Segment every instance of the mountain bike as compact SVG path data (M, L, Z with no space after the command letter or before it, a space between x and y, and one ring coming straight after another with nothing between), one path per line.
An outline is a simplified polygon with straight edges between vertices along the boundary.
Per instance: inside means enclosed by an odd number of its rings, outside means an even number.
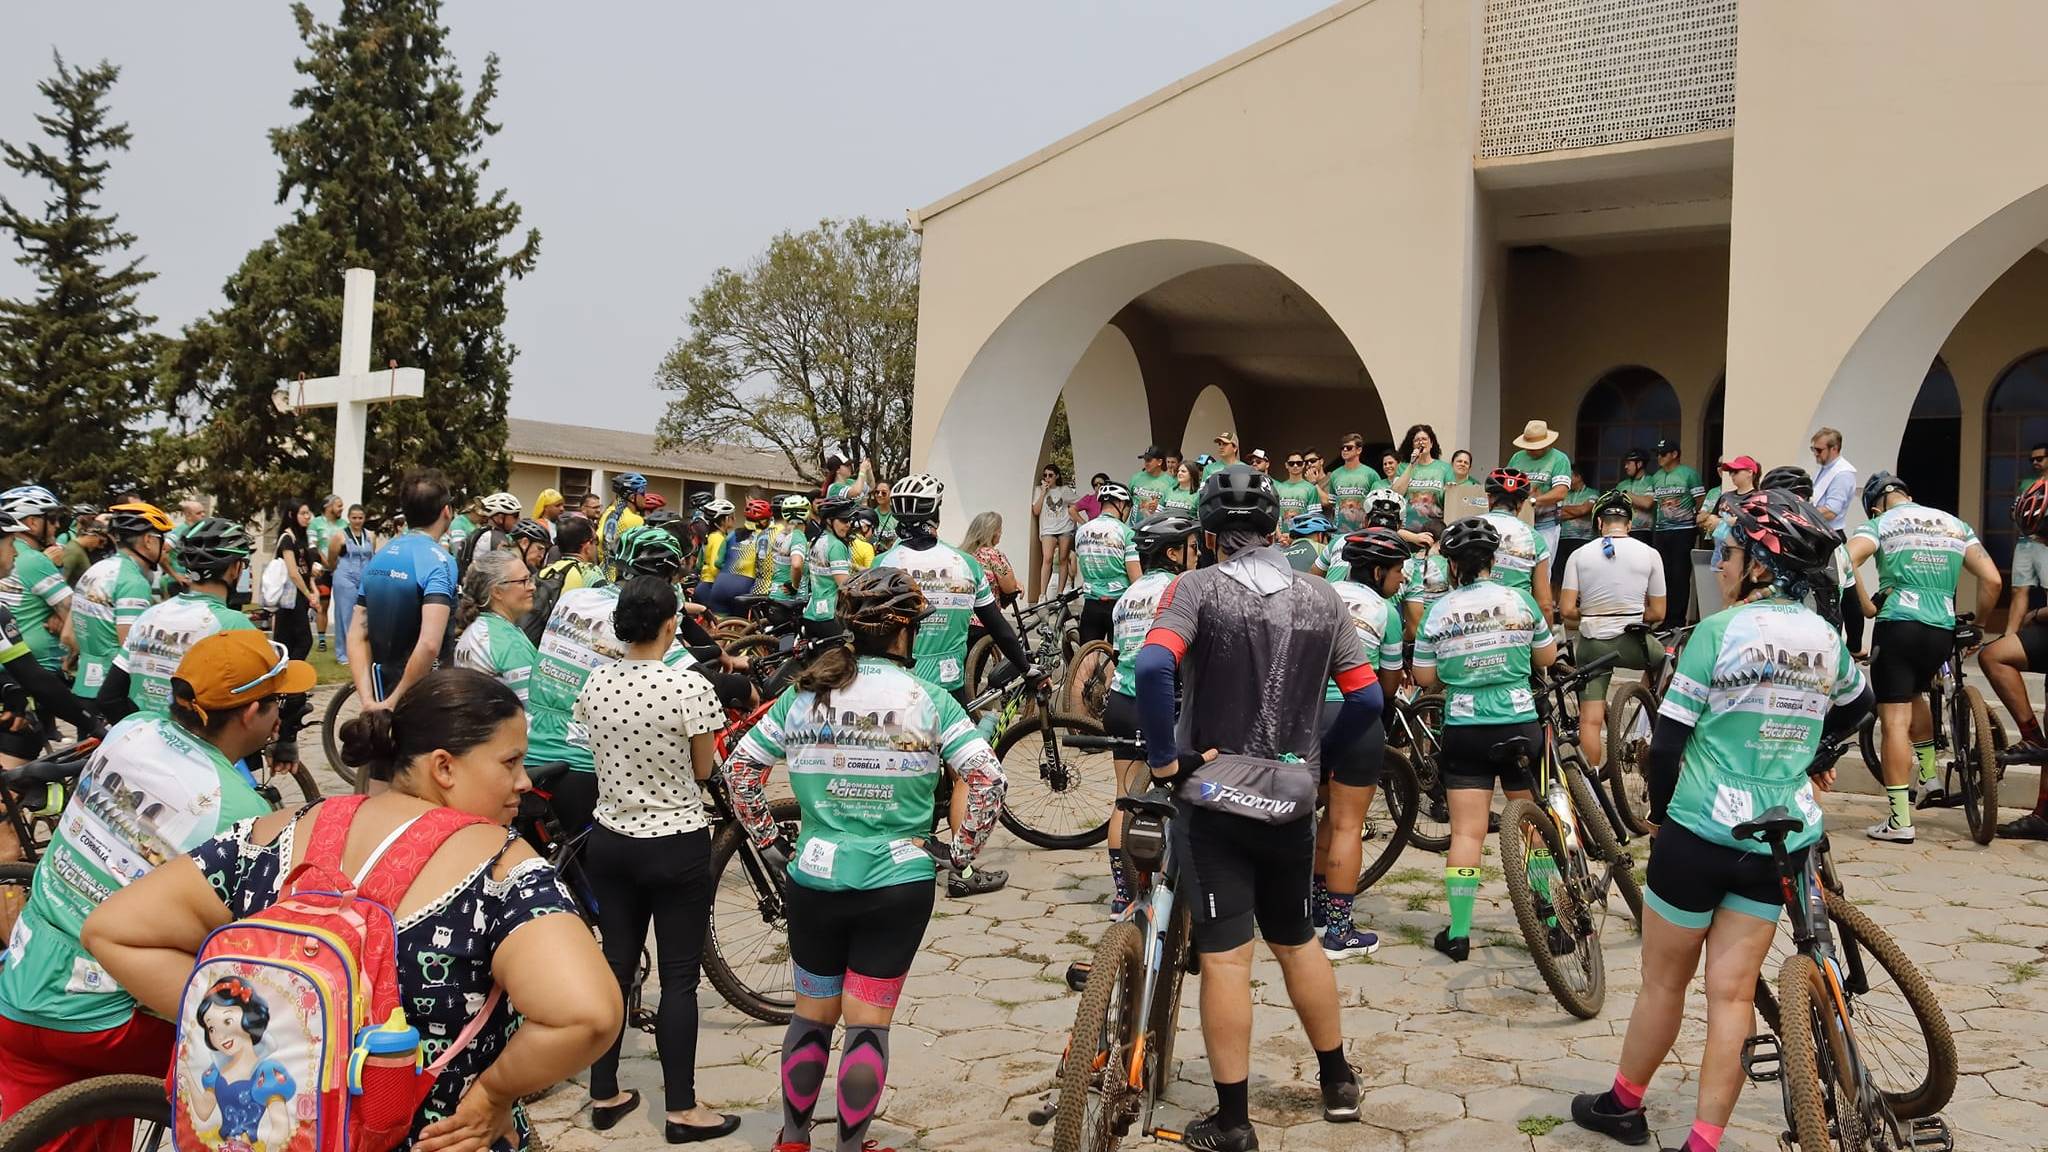
M1443 718L1443 697L1441 692L1421 692L1395 696L1388 704L1385 715L1388 749L1402 754L1416 786L1417 812L1410 824L1408 843L1425 851L1446 852L1450 845L1448 802L1440 772L1440 742Z
M1067 672L1080 649L1078 614L1074 607L1083 595L1081 589L1071 589L1055 597L1048 598L1028 608L1022 607L1021 598L1010 605L1014 627L1031 660L1064 686L1067 682ZM964 667L966 691L973 696L980 696L990 687L988 678L1007 664L990 636L982 635L971 644Z
M1649 795L1646 772L1651 736L1664 689L1668 686L1677 657L1691 631L1690 627L1665 634L1651 642L1662 645L1665 658L1658 669L1632 681L1614 681L1606 701L1603 769L1597 774L1606 781L1620 826L1637 835L1648 835L1651 829L1648 819ZM1648 630L1639 624L1629 626L1631 631Z
M1927 807L1962 806L1972 840L1988 846L1996 835L1999 788L2004 773L1988 707L1978 690L1965 682L1965 656L1983 643L1983 634L1972 613L1957 616L1950 659L1943 664L1928 692L1933 734L1945 798L1927 803ZM1866 726L1859 738L1859 749L1870 771L1882 781L1881 756L1883 745L1880 723Z
M993 717L983 716L984 730L1009 782L999 819L1005 828L1025 842L1041 848L1086 848L1100 843L1107 837L1108 815L1116 787L1114 763L1101 744L1074 744L1066 737L1102 737L1105 731L1098 719L1055 711L1056 676L1035 690L1006 660L989 675L987 688L964 705L970 716L994 711ZM934 821L948 809L953 781L950 772L942 778Z

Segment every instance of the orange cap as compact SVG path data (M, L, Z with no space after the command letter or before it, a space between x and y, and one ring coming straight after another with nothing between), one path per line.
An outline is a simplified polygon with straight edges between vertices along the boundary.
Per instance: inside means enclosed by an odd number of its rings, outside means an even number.
M317 684L317 674L309 663L290 659L285 648L254 628L217 633L201 640L186 652L174 676L189 687L190 700L204 716L206 710L240 707L273 695L305 693Z

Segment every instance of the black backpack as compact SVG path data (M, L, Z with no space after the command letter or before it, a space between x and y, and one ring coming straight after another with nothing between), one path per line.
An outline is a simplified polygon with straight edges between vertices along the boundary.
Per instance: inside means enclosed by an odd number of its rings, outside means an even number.
M539 645L547 622L563 590L567 575L576 565L577 561L572 557L565 557L543 567L536 575L533 606L519 625L532 643Z

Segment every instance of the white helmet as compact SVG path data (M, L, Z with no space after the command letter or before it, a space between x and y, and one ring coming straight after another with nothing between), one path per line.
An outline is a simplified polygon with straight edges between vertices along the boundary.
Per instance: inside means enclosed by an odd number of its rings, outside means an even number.
M1368 514L1375 511L1385 510L1400 514L1405 510L1405 499L1391 487L1383 487L1368 492L1363 499L1363 510Z
M924 520L937 516L943 499L943 484L932 475L921 473L904 477L891 487L890 503L892 512L900 519Z
M714 499L703 506L704 513L713 519L729 516L735 514L735 507L731 502L721 499Z
M1126 505L1130 503L1130 492L1124 485L1114 482L1109 482L1102 485L1097 491L1098 499L1102 502L1115 501Z
M45 516L64 507L47 488L37 485L23 485L0 493L0 510L19 519L32 516Z
M509 492L498 492L484 497L481 502L482 510L488 515L499 515L503 514L518 515L522 512L522 505L519 499Z

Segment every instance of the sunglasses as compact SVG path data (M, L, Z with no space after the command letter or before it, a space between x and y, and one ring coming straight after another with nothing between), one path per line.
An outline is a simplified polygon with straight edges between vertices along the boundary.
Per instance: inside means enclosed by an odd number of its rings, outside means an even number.
M282 643L272 640L269 644L277 658L276 662L269 670L247 682L230 689L231 694L239 695L283 674L291 663L287 648Z
M2048 461L2048 456L2039 455L2029 456L2030 462L2034 464L2041 464Z
M1294 468L1299 468L1304 466L1304 461L1299 458L1293 458L1285 461L1287 467Z
M1345 444L1340 446L1341 451L1348 453L1362 450L1362 444Z

